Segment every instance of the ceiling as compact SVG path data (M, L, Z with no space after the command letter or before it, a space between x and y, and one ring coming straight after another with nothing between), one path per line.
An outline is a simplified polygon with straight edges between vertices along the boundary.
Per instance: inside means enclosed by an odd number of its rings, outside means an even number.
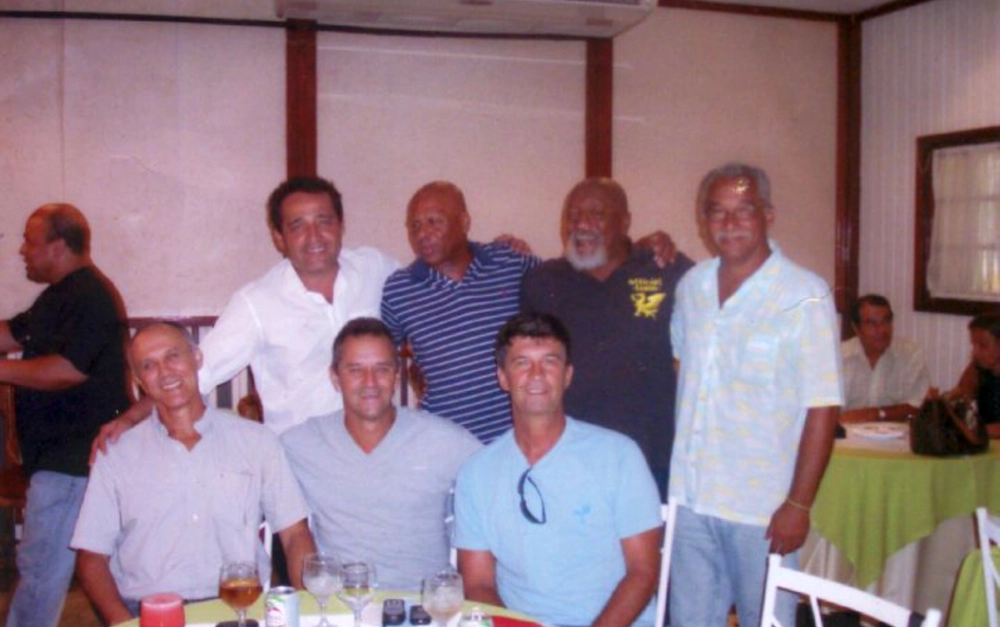
M236 19L275 20L275 0L0 0L0 10L61 11L182 15ZM827 13L853 14L888 4L890 0L709 0L705 4L725 4L813 11Z
M854 14L883 5L888 4L890 0L720 0L725 3L752 6L802 10L830 13Z

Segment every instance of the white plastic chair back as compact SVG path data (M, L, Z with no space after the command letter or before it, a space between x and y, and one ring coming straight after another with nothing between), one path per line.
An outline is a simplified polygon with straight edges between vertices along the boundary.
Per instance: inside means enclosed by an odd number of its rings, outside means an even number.
M259 532L264 550L269 559L272 555L273 534L267 521L263 521L260 525Z
M990 627L998 627L998 621L996 605L996 590L1000 583L1000 575L993 561L991 553L991 544L1000 545L1000 526L990 518L986 509L981 507L976 509L976 516L980 550L983 566L983 574L986 596L988 618Z
M664 627L666 606L672 550L677 511L677 502L673 499L668 499L666 504L661 505L661 516L665 524L661 554L661 564L656 599L655 627Z
M768 559L768 570L764 593L764 601L761 616L761 627L794 627L794 625L782 625L774 615L778 589L784 589L808 597L815 623L818 627L823 624L819 601L826 601L838 606L859 612L893 627L937 627L941 619L940 611L930 608L922 621L919 614L884 599L855 588L782 566L780 555L771 554Z

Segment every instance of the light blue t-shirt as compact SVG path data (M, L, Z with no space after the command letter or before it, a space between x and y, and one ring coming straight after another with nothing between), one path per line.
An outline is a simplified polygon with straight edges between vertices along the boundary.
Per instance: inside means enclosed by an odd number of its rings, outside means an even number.
M531 513L540 518L544 502L545 524L533 524L522 514L517 483L529 465L510 431L470 458L459 472L455 497L456 545L459 549L489 551L495 556L497 588L506 606L553 625L591 625L626 572L621 540L661 526L659 493L639 447L627 437L604 428L567 418L566 428L556 445L528 473L537 489L525 481L525 499ZM637 620L634 625L653 625L652 605Z

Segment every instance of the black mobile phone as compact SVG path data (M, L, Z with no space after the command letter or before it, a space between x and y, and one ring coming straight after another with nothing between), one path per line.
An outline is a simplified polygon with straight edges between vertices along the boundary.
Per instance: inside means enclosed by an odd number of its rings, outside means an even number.
M400 625L404 623L406 618L406 611L404 599L399 598L386 598L383 602L382 624L386 627Z
M427 625L431 623L431 617L421 605L417 604L411 606L410 611L409 623L412 625Z

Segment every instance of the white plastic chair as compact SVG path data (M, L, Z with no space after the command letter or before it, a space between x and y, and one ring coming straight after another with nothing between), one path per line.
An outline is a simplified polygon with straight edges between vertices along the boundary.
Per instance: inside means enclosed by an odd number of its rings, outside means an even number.
M661 505L661 516L665 524L661 555L661 564L656 599L655 627L664 627L667 596L673 542L677 511L677 502L673 499L669 499L666 504Z
M993 561L991 553L991 544L1000 545L1000 526L990 518L986 509L981 507L976 509L976 516L978 535L983 567L983 577L985 586L988 618L990 627L998 627L998 621L996 605L996 589L1000 584L1000 573Z
M260 523L258 534L259 533L264 550L269 559L272 555L273 534L267 521L266 520Z
M860 613L885 623L891 627L937 627L941 619L940 611L929 608L926 618L920 621L920 615L908 609L858 589L782 566L780 555L771 554L768 559L768 570L764 593L764 601L761 616L761 627L795 627L782 625L774 615L778 588L808 596L815 624L819 626L823 624L819 599Z

